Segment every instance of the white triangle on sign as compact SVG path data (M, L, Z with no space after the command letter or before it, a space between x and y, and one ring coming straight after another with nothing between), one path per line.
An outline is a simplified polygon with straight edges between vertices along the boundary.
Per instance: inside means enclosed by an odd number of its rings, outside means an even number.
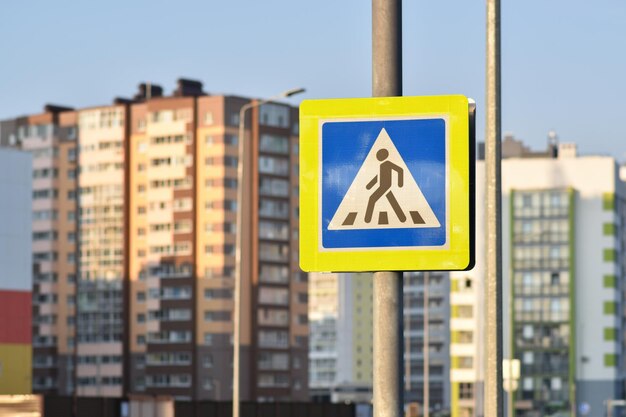
M329 230L385 229L394 228L433 228L440 227L440 223L385 129L383 127L328 226ZM402 176L402 186L399 185Z

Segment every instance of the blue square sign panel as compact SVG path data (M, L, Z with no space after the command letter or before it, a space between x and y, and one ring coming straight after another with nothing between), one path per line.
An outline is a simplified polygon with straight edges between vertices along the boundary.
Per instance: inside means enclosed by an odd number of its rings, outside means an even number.
M321 250L332 250L354 248L371 248L442 247L447 244L447 229L448 220L446 195L447 185L446 158L447 140L446 119L442 117L428 118L377 120L323 121L321 125L321 162L319 166L321 183Z
M300 266L305 271L333 271L337 272L380 271L463 270L473 266L474 250L474 234L475 106L468 98L460 95L421 97L389 97L306 100L300 106L300 232Z

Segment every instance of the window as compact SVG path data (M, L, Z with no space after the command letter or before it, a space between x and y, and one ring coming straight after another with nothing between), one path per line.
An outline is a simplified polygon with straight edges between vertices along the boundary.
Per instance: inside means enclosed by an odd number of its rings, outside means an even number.
M259 173L287 176L289 173L289 163L288 159L284 158L265 156L259 156Z
M289 268L286 266L273 265L265 264L261 264L260 268L259 279L261 282L278 283L287 283L289 278Z
M259 324L263 325L274 326L287 326L289 323L289 315L287 310L283 309L259 308L257 314L258 312L258 318Z
M212 125L214 122L213 113L211 112L206 112L204 115L204 123L207 125Z
M33 191L32 196L33 200L42 199L52 199L50 198L56 199L58 196L58 190L56 189L45 189L41 190L37 190Z
M261 261L281 261L285 262L289 260L289 246L290 245L286 244L264 242L259 244L259 257Z
M178 135L160 136L151 138L151 144L161 144L184 143L190 143L192 137L188 134L184 135Z
M221 322L230 321L231 319L231 315L230 311L205 311L204 314L204 320L208 322L216 322L220 321Z
M260 182L259 191L261 195L275 196L279 196L286 197L289 195L289 182L286 180L274 178L261 177Z
M33 212L33 220L37 221L38 220L56 220L58 216L58 212L55 210L36 210L34 211Z
M236 212L237 210L237 202L233 200L224 200L224 209L227 211L231 211Z
M530 351L527 351L523 352L523 363L526 364L533 364L534 362L534 353Z
M46 231L44 232L33 232L32 237L33 241L50 240L57 240L59 234L55 231Z
M225 178L224 181L224 186L225 188L229 188L236 189L237 187L237 179L227 178Z
M224 165L228 167L237 167L238 162L238 158L237 157L229 156L225 156L224 159Z
M289 121L290 111L289 107L282 105L268 103L260 106L260 124L267 126L271 126L276 127L285 128L289 127L290 119Z
M212 288L208 289L204 289L204 295L205 299L231 299L233 295L233 291L231 289L225 288Z
M288 305L289 301L289 297L288 290L283 288L273 288L261 287L259 291L259 302L263 304Z
M551 285L559 285L560 281L559 277L559 273L558 272L555 272L551 273Z
M280 222L264 220L259 221L259 236L261 239L280 240L287 240L289 237L289 224L285 222Z
M533 328L532 325L524 325L523 330L523 336L525 339L529 339L533 338L534 334Z
M289 154L289 141L288 137L284 136L271 135L267 134L261 134L259 147L260 151L274 153L285 154Z
M260 347L271 348L285 348L289 347L289 335L288 331L276 330L266 331L261 329L258 334L258 342Z
M229 114L228 120L228 124L232 126L238 126L240 117L239 114L239 112L233 112Z
M462 399L473 399L473 383L459 383L459 398Z
M261 217L287 219L289 216L289 203L285 201L279 201L261 198L259 202L259 214Z
M210 354L204 354L202 359L203 367L208 368L212 368L214 363L213 358L214 357Z
M259 353L258 360L258 369L263 370L277 370L282 371L289 370L289 353L276 353L263 351Z

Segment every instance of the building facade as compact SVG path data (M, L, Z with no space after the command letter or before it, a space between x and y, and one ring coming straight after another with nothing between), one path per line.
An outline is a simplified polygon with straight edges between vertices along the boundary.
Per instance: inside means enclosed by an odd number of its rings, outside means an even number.
M0 292L0 374L0 395L30 394L32 389L31 365L32 361L32 334L31 330L32 302L32 227L31 223L32 185L32 158L28 153L10 149L0 149L0 219Z
M554 145L546 154L521 154L504 160L502 164L503 192L503 265L505 285L505 319L509 324L505 333L505 356L520 360L521 371L517 389L512 396L515 414L530 417L560 413L582 414L581 410L591 410L592 414L605 413L605 401L624 396L624 365L621 353L624 349L623 279L624 275L624 226L626 188L613 158L597 156L577 156L574 145ZM482 269L468 273L454 273L452 300L453 415L480 415L483 359L480 352L482 305ZM483 220L477 222L477 245L484 255ZM484 183L484 164L479 161L477 184ZM477 215L484 220L484 208L478 205ZM465 285L469 282L480 284L470 289ZM472 339L463 335L463 331L472 332ZM476 201L481 201L479 190Z
M67 393L73 390L73 375L75 287L77 279L76 219L77 215L76 162L77 149L76 136L76 115L68 108L46 105L43 113L0 122L0 145L8 147L16 147L30 153L32 158L31 190L32 198L32 277L32 388L37 393L60 392Z
M311 394L322 400L329 398L334 402L371 402L373 373L373 336L372 273L362 273L320 274L310 274L309 290L310 298L309 314L310 328L309 374ZM405 402L424 403L425 359L429 362L428 384L429 388L429 402L432 412L448 410L450 397L449 373L450 369L449 349L449 287L446 273L432 272L426 276L421 273L406 272L404 276L404 348ZM428 335L429 355L424 355L425 313L426 309L428 318ZM427 285L428 309L425 308L425 289Z
M67 361L50 349L50 362L63 368L39 380L35 369L34 387L37 392L73 393L72 382L76 379L78 395L117 396L130 393L174 396L181 399L232 399L232 325L237 210L243 210L242 241L242 400L307 399L308 395L308 357L307 276L298 268L298 144L298 109L284 104L268 103L247 112L244 146L245 181L244 204L237 204L237 181L239 109L251 99L204 94L198 81L180 80L172 96L164 98L161 87L142 85L133 100L116 99L114 105L49 113L53 126L48 142L49 164L64 164L63 168L51 167L52 180L69 184L67 189L57 186L56 197L73 198L71 210L51 212L49 226L64 237L46 265L69 289L67 293L55 285L44 290L53 305L61 298L79 302L67 315L55 319L72 330L64 334L52 327L47 343L68 354ZM37 152L42 143L19 135L19 119L2 122L0 136L6 144ZM25 119L29 131L38 132L39 121ZM77 350L73 349L73 325L77 326ZM75 355L77 368L70 366ZM70 233L65 221L74 227Z

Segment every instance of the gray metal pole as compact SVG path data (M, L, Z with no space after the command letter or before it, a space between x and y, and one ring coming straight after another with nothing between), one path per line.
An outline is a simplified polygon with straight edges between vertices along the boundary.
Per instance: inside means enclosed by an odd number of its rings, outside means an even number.
M403 384L402 359L403 355L402 332L403 324L402 320L403 298L402 273L392 272L375 272L373 279L373 311L374 315L373 338L373 363L374 367L373 374L373 395L374 417L401 417L403 413Z
M403 397L403 374L402 370L403 350L403 285L401 272L375 272L373 279L374 324L373 347L374 352L373 391L374 417L399 417L403 415L404 404ZM402 96L402 49L401 0L372 0L372 77L373 97Z
M372 0L372 52L373 56L372 65L373 97L402 96L402 43L401 0Z
M234 290L233 339L233 380L232 413L233 417L239 417L240 413L240 365L241 331L241 306L242 268L243 218L244 176L244 156L245 114L248 109L252 107L253 103L248 103L240 108L239 117L238 152L237 177L237 202L236 225L235 274ZM220 397L215 399L219 401Z
M500 139L501 135L500 76L500 0L487 0L487 17L486 66L487 71L486 88L486 156L487 226L487 246L485 300L486 307L485 374L484 408L486 417L501 417L503 413L502 366L502 243L501 216L501 156Z
M424 310L423 318L424 322L423 331L423 356L424 360L423 369L423 417L429 417L430 406L429 395L429 277L430 279L429 272L423 272L424 288L424 303L423 312Z

